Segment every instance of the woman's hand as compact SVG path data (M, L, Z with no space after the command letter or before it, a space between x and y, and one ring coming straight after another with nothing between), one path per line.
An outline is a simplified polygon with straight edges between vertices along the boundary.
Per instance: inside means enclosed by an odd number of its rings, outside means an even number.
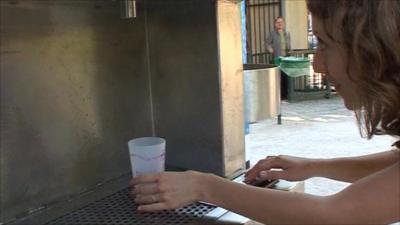
M185 172L165 172L154 174L137 176L131 180L130 185L133 188L132 193L135 203L139 204L138 210L147 212L173 209L182 207L200 200L201 196L200 179L202 174L194 171L187 171Z
M267 180L283 179L290 181L298 181L307 179L313 176L313 163L315 160L311 159L289 156L283 155L281 156L269 156L259 162L245 174L245 182L250 183L258 179Z

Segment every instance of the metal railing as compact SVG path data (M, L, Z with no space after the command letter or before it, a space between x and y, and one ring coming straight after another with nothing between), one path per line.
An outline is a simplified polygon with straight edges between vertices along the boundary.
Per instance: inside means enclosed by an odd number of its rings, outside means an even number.
M272 56L267 51L265 47L265 41L270 32L274 29L274 19L282 14L281 0L246 0L245 4L246 16L246 28L247 44L246 42L247 50L247 63L256 64L268 64L272 63Z

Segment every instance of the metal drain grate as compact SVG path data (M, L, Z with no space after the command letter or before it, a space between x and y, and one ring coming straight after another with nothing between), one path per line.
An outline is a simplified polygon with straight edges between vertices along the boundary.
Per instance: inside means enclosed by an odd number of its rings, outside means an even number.
M61 217L48 222L46 225L106 225L110 224L123 225L129 225L133 224L138 225L183 225L202 217L215 208L216 207L205 204L198 203L179 209L154 213L140 213L136 211L137 207L130 197L129 194L129 188L127 188L90 204L76 211L74 211Z

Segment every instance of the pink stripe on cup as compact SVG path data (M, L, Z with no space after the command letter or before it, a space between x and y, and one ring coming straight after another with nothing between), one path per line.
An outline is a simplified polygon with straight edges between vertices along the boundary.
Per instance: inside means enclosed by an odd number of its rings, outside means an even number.
M160 159L164 157L165 155L165 153L163 153L157 156L151 157L147 157L136 154L131 154L131 156L136 157L143 160L148 161L154 160L156 159Z

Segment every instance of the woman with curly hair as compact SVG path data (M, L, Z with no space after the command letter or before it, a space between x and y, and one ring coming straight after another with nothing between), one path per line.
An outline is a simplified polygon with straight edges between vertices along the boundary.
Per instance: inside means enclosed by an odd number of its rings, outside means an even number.
M375 135L390 135L396 138L391 150L375 154L357 157L318 160L285 156L268 157L258 162L246 175L246 182L250 183L257 179L282 179L296 181L318 176L353 183L339 193L329 196L315 196L307 194L256 188L250 185L242 185L213 175L193 171L181 172L167 172L136 177L131 182L136 201L141 211L153 211L177 208L198 201L209 202L264 223L277 224L389 224L400 220L400 53L400 0L308 0L307 4L313 18L313 30L319 41L313 64L315 71L327 74L327 78L334 86L343 99L346 107L354 111L362 134L369 138Z

